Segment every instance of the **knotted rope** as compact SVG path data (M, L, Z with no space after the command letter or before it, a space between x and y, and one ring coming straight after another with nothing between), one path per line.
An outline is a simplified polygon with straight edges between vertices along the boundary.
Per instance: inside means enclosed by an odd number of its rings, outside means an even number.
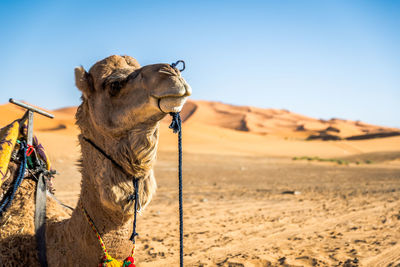
M129 201L135 200L134 207L134 217L132 234L130 240L133 244L131 255L123 262L118 261L110 256L108 253L104 243L98 230L95 226L94 223L85 209L81 202L80 204L82 212L85 214L87 220L93 231L96 235L102 248L104 256L102 262L100 266L134 266L135 242L135 237L139 235L136 231L136 226L138 205L140 204L139 200L138 187L138 179L133 176L134 194L129 197L128 200ZM178 133L178 142L179 164L178 172L179 174L179 219L180 241L180 266L183 267L183 221L182 188L182 129L181 125L182 123L180 113L169 113L172 117L172 121L169 127L173 130L174 133ZM128 175L130 175L117 162L93 142L89 139L85 137L82 138L91 145L110 161L119 169Z
M102 261L99 265L99 267L107 266L108 267L135 267L134 260L135 249L135 245L134 243L131 251L131 255L128 257L122 262L115 259L108 254L106 247L102 238L98 230L93 221L84 207L83 206L81 201L80 203L80 207L93 231L96 235L99 242L103 251L104 257L103 255Z
M179 63L182 63L183 66L182 69L178 70L181 72L185 70L185 62L183 60L180 60L176 61L177 62L171 64L171 67L176 68L177 65L179 65Z
M133 229L132 234L130 238L130 242L131 240L135 246L135 237L139 235L136 231L136 222L139 199L138 190L138 179L133 178L134 190L134 201L135 199L134 208L134 214ZM132 200L132 196L131 196L129 200Z
M172 121L169 127L169 128L173 130L174 133L178 133L178 144L179 166L178 173L179 175L179 220L180 242L180 267L183 267L183 217L182 184L182 130L181 123L182 123L179 111L178 113L169 113L172 117Z
M133 175L132 179L134 187L134 194L129 196L128 201L135 200L134 207L134 217L132 234L129 239L133 244L131 255L122 262L115 259L110 256L107 251L104 243L99 232L95 226L94 223L87 212L83 206L80 202L81 209L85 215L92 229L95 233L98 239L103 251L104 256L102 260L101 266L115 266L134 267L135 241L135 237L139 235L136 231L137 211L139 205L140 205L139 201L138 186L138 179ZM83 139L91 145L98 151L106 158L112 162L117 168L128 176L131 176L124 168L92 141L84 136Z

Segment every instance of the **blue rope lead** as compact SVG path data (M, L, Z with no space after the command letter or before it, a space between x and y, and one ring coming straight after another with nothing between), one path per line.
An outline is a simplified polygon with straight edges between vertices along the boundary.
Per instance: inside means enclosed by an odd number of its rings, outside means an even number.
M19 172L11 192L9 190L9 193L1 200L0 207L0 218L4 212L9 208L17 190L21 183L24 177L27 159L26 152L27 148L26 144L23 140L21 143L20 141L20 153L22 153L22 158L21 163L19 167Z
M132 234L130 238L130 241L132 241L134 245L135 243L135 237L139 235L136 231L137 212L138 208L139 199L138 190L138 178L137 180L134 176L133 178L134 190L135 190L134 195L130 197L131 201L134 197L134 217Z
M182 131L180 113L169 113L172 117L172 121L170 126L168 127L172 129L174 133L178 133L178 140L179 160L179 213L179 220L180 242L180 267L183 267L183 214L182 193Z

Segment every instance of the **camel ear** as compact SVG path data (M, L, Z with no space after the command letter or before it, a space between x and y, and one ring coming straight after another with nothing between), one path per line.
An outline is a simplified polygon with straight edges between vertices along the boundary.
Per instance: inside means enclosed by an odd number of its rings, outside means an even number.
M91 75L87 72L85 70L82 66L75 68L75 82L78 89L82 92L83 96L83 97L87 99L90 94L91 94L93 90L93 86L92 79Z

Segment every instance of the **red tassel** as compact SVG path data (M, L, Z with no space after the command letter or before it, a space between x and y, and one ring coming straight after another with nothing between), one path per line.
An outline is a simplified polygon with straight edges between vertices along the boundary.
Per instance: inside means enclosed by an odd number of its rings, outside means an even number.
M124 261L124 266L131 267L136 267L136 265L134 263L134 258L132 257L127 257Z

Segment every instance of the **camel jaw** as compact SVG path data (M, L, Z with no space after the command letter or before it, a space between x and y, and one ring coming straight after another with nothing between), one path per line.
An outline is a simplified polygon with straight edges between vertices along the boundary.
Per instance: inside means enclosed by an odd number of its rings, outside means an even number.
M157 105L158 109L164 113L176 113L181 111L188 97L192 94L192 90L190 86L181 78L179 83L164 90L160 90L159 92L155 92L150 96L157 101Z
M187 99L187 96L172 96L168 97L158 98L158 107L162 112L167 113L172 113L170 112L176 113L181 111Z

